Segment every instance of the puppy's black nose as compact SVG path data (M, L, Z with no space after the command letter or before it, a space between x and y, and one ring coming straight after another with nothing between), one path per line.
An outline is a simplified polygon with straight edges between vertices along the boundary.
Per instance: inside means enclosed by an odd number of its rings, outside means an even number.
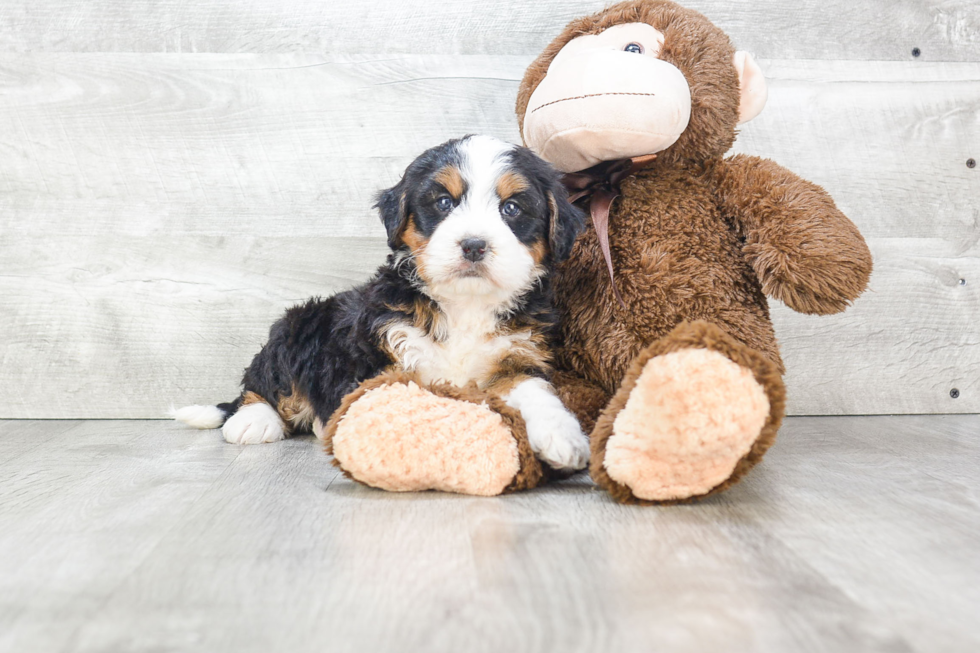
M487 245L486 240L474 238L464 239L460 244L464 258L472 262L476 262L482 260L485 256L487 249Z

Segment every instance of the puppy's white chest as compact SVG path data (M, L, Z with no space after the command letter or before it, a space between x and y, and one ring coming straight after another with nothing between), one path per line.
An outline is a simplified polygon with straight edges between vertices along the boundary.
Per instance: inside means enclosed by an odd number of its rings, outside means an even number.
M473 381L482 387L490 380L499 362L510 350L516 338L528 339L526 334L499 335L496 317L490 312L460 311L455 313L445 313L430 335L411 325L397 325L389 330L388 337L392 352L403 369L417 372L425 383L446 382L459 386L464 386Z
M443 381L462 386L474 381L481 386L488 381L496 364L506 353L508 345L505 339L489 337L484 334L460 334L456 337L450 336L447 340L439 342L429 341L426 354L420 358L416 369L425 382Z

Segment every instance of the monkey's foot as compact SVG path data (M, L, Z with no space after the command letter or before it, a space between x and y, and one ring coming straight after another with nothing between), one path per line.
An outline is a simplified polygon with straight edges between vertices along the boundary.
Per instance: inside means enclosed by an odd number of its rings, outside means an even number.
M324 435L327 451L334 455L334 463L349 477L372 487L397 492L433 490L483 496L490 496L536 486L542 478L542 470L529 445L523 421L517 412L505 405L502 400L472 388L458 388L441 384L425 386L409 374L387 373L366 382L346 397L326 427Z
M644 350L633 363L620 388L599 419L592 435L591 476L620 502L643 503L675 502L707 496L731 486L761 459L775 437L783 415L784 389L777 367L760 353L739 343L712 324L699 322L682 324L663 339Z

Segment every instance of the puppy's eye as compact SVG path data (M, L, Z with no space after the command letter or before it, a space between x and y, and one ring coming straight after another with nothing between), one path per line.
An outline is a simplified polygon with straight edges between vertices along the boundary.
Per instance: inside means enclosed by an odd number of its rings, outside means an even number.
M644 50L642 45L634 42L629 44L625 46L624 51L632 53L643 54Z
M452 198L448 196L442 196L436 200L436 208L441 211L446 212L450 211L454 205Z
M520 206L516 202L508 200L503 204L501 208L501 212L504 216L512 218L519 216L522 212Z

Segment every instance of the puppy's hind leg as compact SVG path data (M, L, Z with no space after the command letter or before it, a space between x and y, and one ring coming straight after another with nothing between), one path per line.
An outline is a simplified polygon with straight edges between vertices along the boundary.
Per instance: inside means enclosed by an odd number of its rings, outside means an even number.
M221 427L225 440L234 444L250 444L279 441L285 437L285 424L277 412L256 393L248 392L234 401L213 406L209 405L193 405L170 410L169 414L174 419L197 429L213 429Z
M233 444L252 444L276 442L285 438L286 426L276 409L255 393L246 392L241 399L241 405L234 414L229 417L222 427L222 432L226 441Z

